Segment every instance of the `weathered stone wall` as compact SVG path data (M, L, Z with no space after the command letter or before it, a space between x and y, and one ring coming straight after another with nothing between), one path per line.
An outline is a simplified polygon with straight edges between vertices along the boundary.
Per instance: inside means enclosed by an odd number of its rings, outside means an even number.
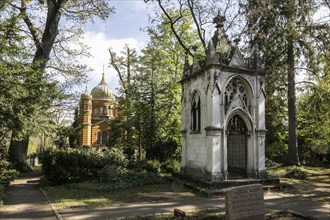
M265 220L264 201L263 190L262 185L258 184L250 185L235 187L231 188L227 190L225 195L226 213L226 220Z

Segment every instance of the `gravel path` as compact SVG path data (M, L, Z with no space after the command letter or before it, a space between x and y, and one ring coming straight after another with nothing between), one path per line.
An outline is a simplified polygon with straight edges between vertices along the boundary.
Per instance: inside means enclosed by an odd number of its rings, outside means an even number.
M34 171L34 172L23 174L17 179L13 182L10 185L6 192L6 196L4 202L4 206L0 207L0 219L40 219L55 220L57 219L46 199L40 190L38 185L40 180L41 172L39 171Z

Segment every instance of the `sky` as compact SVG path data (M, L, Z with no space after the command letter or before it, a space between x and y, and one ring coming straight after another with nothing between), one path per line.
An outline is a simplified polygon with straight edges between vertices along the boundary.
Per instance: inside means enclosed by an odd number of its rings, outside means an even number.
M109 86L116 91L119 86L119 81L117 74L113 68L109 67L109 61L110 57L107 49L112 48L116 53L120 53L126 44L138 51L147 45L149 37L143 30L148 26L148 13L149 9L147 4L142 0L111 0L109 3L115 7L115 13L110 16L107 21L97 21L94 23L87 24L83 29L85 31L83 42L90 47L90 53L92 57L80 60L94 70L88 74L88 83L79 88L77 92L84 92L86 85L89 92L101 81L103 70L104 67L105 79Z

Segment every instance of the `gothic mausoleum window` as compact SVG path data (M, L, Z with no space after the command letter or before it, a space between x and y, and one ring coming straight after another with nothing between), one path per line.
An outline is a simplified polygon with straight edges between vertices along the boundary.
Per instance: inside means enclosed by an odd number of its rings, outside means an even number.
M236 78L232 80L227 84L225 94L225 104L226 112L230 106L230 105L235 98L235 97L240 96L246 107L248 107L248 96L247 91L244 84L241 79L237 78Z
M193 98L191 104L191 130L194 132L196 132L201 130L201 108L200 97L198 93L196 91L193 96Z

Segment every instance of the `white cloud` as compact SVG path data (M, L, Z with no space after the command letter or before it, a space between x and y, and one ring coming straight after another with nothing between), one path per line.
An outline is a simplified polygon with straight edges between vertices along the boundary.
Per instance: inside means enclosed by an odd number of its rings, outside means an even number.
M101 80L102 75L104 66L105 77L108 84L111 87L115 90L119 85L118 76L114 69L109 67L109 60L110 58L108 49L111 47L116 53L120 53L123 49L126 43L132 48L134 48L138 51L143 48L146 43L133 38L112 39L108 36L107 36L102 32L85 32L83 43L90 47L89 51L92 56L89 58L85 58L81 61L89 67L94 70L88 74L88 84L87 86L89 91L97 85Z

